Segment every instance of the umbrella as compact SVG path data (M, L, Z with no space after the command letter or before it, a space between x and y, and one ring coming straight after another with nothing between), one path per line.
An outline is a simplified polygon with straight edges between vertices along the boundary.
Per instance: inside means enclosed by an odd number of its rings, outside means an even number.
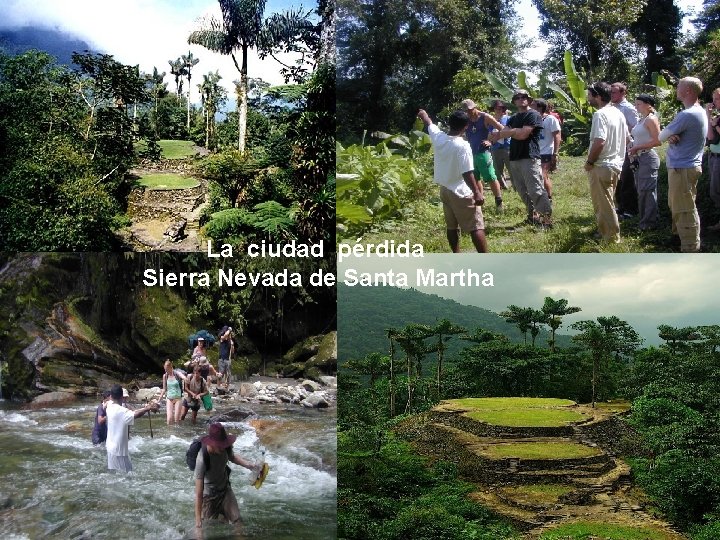
M188 337L188 342L191 349L193 349L197 345L197 341L199 337L204 338L207 347L213 346L217 338L212 334L206 330L202 329L192 334Z

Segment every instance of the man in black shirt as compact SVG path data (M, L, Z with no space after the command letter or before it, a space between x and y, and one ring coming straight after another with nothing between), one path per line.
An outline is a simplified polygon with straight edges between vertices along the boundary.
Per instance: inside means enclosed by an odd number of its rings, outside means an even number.
M539 142L543 124L541 116L529 107L532 100L526 91L518 89L513 96L512 102L519 111L509 118L506 128L490 133L490 139L493 143L500 139L510 137L509 162L510 173L516 188L527 208L529 222L535 224L544 229L552 226L552 208L547 192L544 187L540 162L540 151Z

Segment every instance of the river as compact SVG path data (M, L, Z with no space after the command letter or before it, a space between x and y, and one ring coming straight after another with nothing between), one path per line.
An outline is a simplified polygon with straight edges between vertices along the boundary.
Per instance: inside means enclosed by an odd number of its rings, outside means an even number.
M194 537L194 481L185 461L185 453L191 441L207 431L202 411L195 426L188 421L179 426L167 427L164 412L138 418L132 428L129 448L134 471L127 475L107 471L105 449L93 447L90 437L97 402L86 402L58 408L28 409L6 401L0 401L0 537L6 540L57 538L78 540L106 538L133 539L181 539ZM250 486L250 472L234 464L231 479L245 524L242 539L319 540L336 538L336 416L333 410L305 409L297 406L257 405L252 407L264 424L258 431L245 422L224 424L228 432L238 435L234 452L253 460L259 459L263 448L271 471L260 490ZM241 538L226 524L214 523L205 528L205 539Z

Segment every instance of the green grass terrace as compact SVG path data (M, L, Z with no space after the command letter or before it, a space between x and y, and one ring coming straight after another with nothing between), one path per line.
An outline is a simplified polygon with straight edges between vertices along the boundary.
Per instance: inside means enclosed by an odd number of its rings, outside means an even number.
M515 427L559 427L591 419L588 414L572 409L577 405L572 400L549 398L466 398L462 399L443 401L442 406L466 411L465 415L472 419L493 425Z

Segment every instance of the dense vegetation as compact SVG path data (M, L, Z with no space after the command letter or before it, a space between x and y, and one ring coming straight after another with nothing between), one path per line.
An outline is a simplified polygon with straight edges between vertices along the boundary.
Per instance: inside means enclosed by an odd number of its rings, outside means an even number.
M417 110L423 107L440 126L465 97L485 107L494 97L510 102L513 88L525 88L531 96L551 99L563 119L561 155L578 156L587 154L590 120L594 110L586 100L586 86L595 80L627 82L629 100L641 92L655 94L663 127L680 108L673 88L680 76L697 76L705 83L704 103L720 82L716 59L718 50L717 0L705 0L703 12L694 20L697 32L689 37L681 35L682 8L676 0L621 5L613 1L532 0L541 17L540 35L551 47L542 61L519 62L526 46L514 21L519 20L512 2L468 3L423 2L421 6L396 1L340 2L341 20L338 31L338 106L344 122L338 127L338 238L347 242L359 238L410 238L427 246L429 251L447 251L438 199L432 180L432 153L415 120ZM522 226L522 206L510 192L505 197L510 214L498 219L486 205L486 232L490 251L514 252L674 251L667 222L661 223L659 237L639 234L632 220L622 246L598 246L592 237L594 224L583 161L563 158L554 181L559 188L553 200L556 229L541 239ZM661 167L659 200L665 201L666 171ZM705 177L700 181L699 204L707 202ZM705 246L708 251L718 251L714 236ZM718 218L709 204L706 224ZM492 53L484 52L492 42Z
M218 72L204 74L198 85L201 60L188 53L169 63L175 79L175 91L168 90L164 72L141 73L137 66L122 65L109 54L73 53L73 66L61 65L45 53L34 50L13 56L0 51L0 176L0 237L4 251L100 251L120 248L112 231L128 223L124 214L134 178L126 173L142 159L153 161L162 157L159 139L188 139L216 153L196 164L196 173L209 181L210 207L203 221L210 224L207 232L213 239L241 242L260 238L279 241L288 238L316 241L331 239L334 210L334 58L321 48L321 38L333 23L333 2L319 2L316 13L295 11L264 18L265 1L239 3L220 1L221 9L241 21L247 14L234 11L251 10L254 23L243 29L243 47L255 48L262 57L281 51L298 53L299 63L283 69L288 85L273 87L260 80L243 80L236 112L221 114L228 99ZM190 102L188 91L195 83L201 95L201 107ZM239 150L238 132L243 134Z
M717 325L681 328L660 325L657 333L664 343L657 347L643 347L639 336L627 323L614 316L580 321L572 325L578 331L571 345L511 343L505 335L472 326L461 327L452 316L432 324L419 324L411 316L400 326L387 328L387 344L362 357L340 340L340 358L346 360L340 374L343 399L339 405L339 538L361 538L356 524L363 522L381 538L395 538L406 514L416 510L414 501L422 500L432 507L425 510L436 518L436 530L423 532L422 538L466 538L464 528L473 527L479 538L512 538L512 532L486 517L463 513L467 500L438 497L435 481L414 481L412 498L405 483L396 481L407 467L415 467L420 478L437 478L438 470L445 471L445 482L458 498L455 469L441 461L428 468L397 437L392 428L404 415L421 413L446 398L522 396L569 399L585 403L611 399L632 399L632 409L627 421L636 433L626 451L637 480L657 509L675 525L700 540L717 535L720 498L718 447L720 344L720 329ZM503 315L524 327L534 311L545 311L545 321L560 329L563 315L578 310L563 300L547 299L541 309L510 305ZM450 352L452 342L462 343L457 353Z

